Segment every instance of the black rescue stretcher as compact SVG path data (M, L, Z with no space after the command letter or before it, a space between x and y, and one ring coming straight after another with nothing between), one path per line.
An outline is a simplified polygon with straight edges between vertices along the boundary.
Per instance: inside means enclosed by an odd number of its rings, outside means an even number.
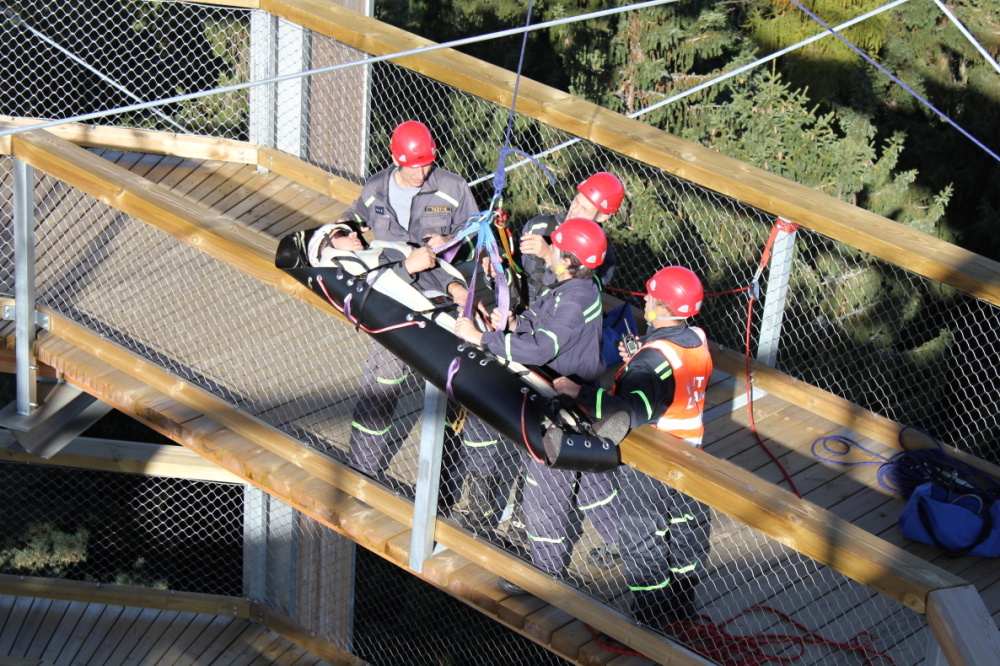
M343 260L334 260L335 266L310 266L306 249L316 228L289 234L280 240L274 264L316 293L351 322L409 365L416 372L510 440L520 445L536 460L554 468L606 473L619 465L617 439L596 436L590 419L579 409L558 398L543 370L511 363L466 342L454 335L455 309L432 301L401 280L394 284L384 269L364 257L368 250L344 254ZM560 430L545 437L547 430L554 427ZM408 290L401 300L398 292ZM378 250L378 241L371 248Z

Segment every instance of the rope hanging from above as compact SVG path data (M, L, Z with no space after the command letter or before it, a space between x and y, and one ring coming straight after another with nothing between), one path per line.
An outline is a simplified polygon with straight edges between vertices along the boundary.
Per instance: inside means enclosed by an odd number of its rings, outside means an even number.
M513 272L518 272L519 268L514 258L508 236L509 232L505 225L507 217L502 208L503 192L506 182L506 158L513 153L522 156L538 165L552 185L555 181L549 170L529 154L510 147L520 81L527 44L528 30L522 32L522 41L510 108L504 134L503 144L498 153L498 163L493 178L494 191L489 207L469 219L465 228L450 242L435 251L439 254L453 247L464 240L475 235L477 240L472 260L475 264L469 286L470 297L464 307L463 316L470 317L475 310L474 299L480 263L484 255L489 257L495 283L494 290L497 307L501 314L500 325L505 327L510 309L510 287L504 264L505 259ZM531 25L534 0L530 0L527 12L526 28ZM494 227L502 242L498 243Z

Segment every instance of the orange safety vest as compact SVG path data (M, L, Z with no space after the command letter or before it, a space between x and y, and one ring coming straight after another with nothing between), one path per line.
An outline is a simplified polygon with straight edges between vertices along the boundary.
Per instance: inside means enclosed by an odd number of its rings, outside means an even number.
M704 432L703 411L707 388L713 365L705 334L700 328L690 327L701 338L701 345L694 348L685 348L664 340L653 340L644 344L640 349L653 348L660 352L666 359L672 368L675 388L673 400L653 426L659 430L665 431L700 448Z

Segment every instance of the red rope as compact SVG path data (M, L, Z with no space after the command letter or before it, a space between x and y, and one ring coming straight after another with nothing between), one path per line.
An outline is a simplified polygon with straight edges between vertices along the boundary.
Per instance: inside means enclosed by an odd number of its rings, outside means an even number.
M745 334L745 383L746 389L748 422L757 442L779 469L792 490L798 498L802 500L802 496L788 471L765 443L756 426L753 408L753 394L751 364L751 342L753 306L757 299L757 283L763 271L770 259L771 250L779 232L791 232L798 228L795 224L778 217L775 221L758 263L758 268L753 280L752 288L748 287L749 293Z
M635 296L644 297L647 295L644 293L640 293L612 287L608 286L604 286L604 290Z
M791 233L797 229L798 225L778 217L773 225L767 241L762 251L757 270L751 285L730 290L706 295L706 297L714 297L746 291L750 292L747 312L745 336L745 348L747 409L749 425L758 444L778 467L791 489L799 499L803 498L787 470L765 443L757 428L753 411L753 397L751 367L751 347L753 306L756 301L757 283L763 271L769 262L773 246L780 232ZM646 296L644 294L606 286L607 290L635 296Z
M646 297L645 293L636 292L608 286L603 287L606 291L610 291L638 297ZM705 298L715 297L749 290L751 287L742 287L722 292L705 294Z
M753 606L716 626L707 615L700 615L694 620L664 624L662 628L668 636L676 639L686 648L723 666L764 666L768 664L786 664L801 660L805 655L806 648L811 645L823 646L856 654L865 666L894 665L895 661L888 655L874 648L871 634L866 631L859 632L844 642L833 641L809 629L783 612L768 606ZM774 614L794 627L800 633L768 633L753 635L731 634L726 628L731 622L756 611ZM599 646L614 653L645 657L640 653L599 635L591 626L585 625ZM784 654L789 648L798 648L794 654ZM765 646L777 646L770 651L765 651Z

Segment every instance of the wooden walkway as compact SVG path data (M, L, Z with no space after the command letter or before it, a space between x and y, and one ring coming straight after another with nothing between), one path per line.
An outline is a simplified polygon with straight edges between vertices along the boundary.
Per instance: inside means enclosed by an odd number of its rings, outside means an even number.
M38 356L78 386L274 494L401 566L408 562L412 504L330 460L319 451L305 452L271 433L261 433L231 410L212 404L172 377L116 353L104 340L61 324L40 338ZM781 469L788 471L805 500L976 585L995 620L1000 620L1000 570L994 562L972 558L947 558L932 548L905 542L894 525L902 504L875 484L875 466L843 467L817 461L810 448L817 436L849 435L877 452L890 455L893 451L807 409L769 394L753 402L755 428L781 464L774 463L757 441L743 402L744 386L719 372L710 388L705 451L771 483L786 486ZM586 589L603 598L596 601L550 581L514 557L445 521L438 521L438 540L453 549L429 560L422 577L571 660L587 664L625 663L621 655L598 646L582 621L630 636L630 644L648 654L671 654L658 635L642 631L607 609L619 606L617 572L605 574L588 569L581 559L588 541L582 539L573 561ZM719 514L713 523L712 553L707 580L739 581L743 584L705 585L701 610L719 622L757 604L805 614L818 611L827 623L809 628L839 641L865 630L879 633L879 649L903 656L896 663L916 663L925 650L928 633L922 619L869 590L810 562L780 543ZM99 151L98 155L185 198L193 206L267 237L329 222L346 204L273 173L260 173L252 166L207 160ZM321 425L346 443L352 397L347 393L341 403L320 405L298 399L302 393L331 384L331 372L347 386L356 386L359 367L299 364L269 368L275 385L295 387L286 394L272 397L265 415L275 424ZM245 321L281 320L285 326L317 326L316 338L342 323L302 305L276 312L277 299L262 286L259 294L243 294L235 317ZM567 598L577 617L536 597L508 597L496 587L496 574L527 581ZM43 196L48 213L64 215L58 225L68 230L86 216L70 192L55 187ZM203 367L231 368L240 355L228 340L208 341ZM190 294L190 301L212 303L226 291L207 284L203 294ZM750 632L775 628L773 616L745 620ZM856 599L846 613L824 614L822 608L841 609L845 593ZM203 330L208 321L191 311L190 330ZM823 660L821 647L809 647L805 664ZM218 311L206 315L219 327ZM61 272L66 266L53 265L45 270ZM150 327L157 327L157 318L150 312Z
M211 666L313 666L328 663L272 631L246 618L235 618L191 612L140 608L61 600L0 595L0 664L32 664L55 666L85 665L92 666Z

